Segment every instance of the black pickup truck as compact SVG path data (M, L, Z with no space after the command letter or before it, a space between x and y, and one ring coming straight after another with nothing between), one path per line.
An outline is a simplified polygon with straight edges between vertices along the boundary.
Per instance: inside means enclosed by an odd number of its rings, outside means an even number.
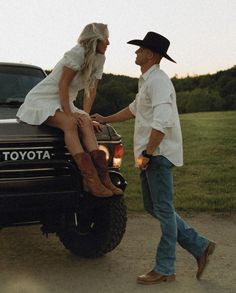
M97 257L113 250L121 241L126 229L127 214L123 196L113 196L109 198L97 198L83 190L82 177L64 143L63 134L60 130L43 125L39 126L33 126L18 121L15 117L18 108L31 88L47 76L41 68L31 65L8 63L0 63L0 228L14 226L40 224L43 234L56 233L63 245L74 254L86 257ZM125 191L126 182L120 172L120 168L123 154L123 148L120 136L111 125L105 125L102 132L96 133L100 149L106 152L112 182L118 187Z

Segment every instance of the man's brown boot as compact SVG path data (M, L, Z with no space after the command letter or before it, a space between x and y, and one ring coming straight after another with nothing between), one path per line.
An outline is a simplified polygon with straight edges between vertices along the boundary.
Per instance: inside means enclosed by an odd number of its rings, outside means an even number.
M123 195L123 191L119 188L118 188L112 183L109 175L105 152L101 150L95 150L91 152L90 152L93 162L97 170L98 175L103 185L113 192L113 194L118 195Z
M209 241L209 243L207 247L201 256L196 257L198 268L196 276L197 279L200 280L209 262L210 257L214 252L216 245L217 244L212 241Z
M84 183L88 189L94 196L101 197L109 197L113 195L112 191L105 187L101 182L98 176L97 171L93 163L89 154L85 152L81 152L83 153L78 153L73 157L76 163L76 164L80 170L83 177Z
M175 281L175 274L169 275L163 275L152 270L153 271L148 272L148 273L137 277L137 283L146 285L159 284L163 282L170 282Z

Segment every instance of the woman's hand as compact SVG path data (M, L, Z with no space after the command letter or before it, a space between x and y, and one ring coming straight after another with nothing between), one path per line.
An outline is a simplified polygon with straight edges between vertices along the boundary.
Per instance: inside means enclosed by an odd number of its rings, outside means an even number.
M98 132L102 131L102 126L99 122L93 121L92 120L88 115L79 113L72 113L71 115L72 119L75 119L77 125L82 128L83 127L90 125L93 126L94 130Z
M106 123L105 118L105 117L101 115L96 113L96 114L91 115L91 119L94 121L98 122L102 124L105 124Z
M92 122L90 118L88 115L75 112L76 113L71 113L71 115L70 115L73 120L74 118L74 120L78 126L79 127L83 127L88 125L88 121L89 123L90 121Z

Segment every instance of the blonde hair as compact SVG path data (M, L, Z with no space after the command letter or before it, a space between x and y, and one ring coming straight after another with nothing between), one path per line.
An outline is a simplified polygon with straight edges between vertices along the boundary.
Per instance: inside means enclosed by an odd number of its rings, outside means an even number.
M104 40L109 37L109 34L107 25L102 23L92 23L85 26L78 39L78 43L85 49L85 62L81 70L81 76L83 79L85 83L85 90L87 94L88 94L90 87L91 89L94 85L94 81L91 77L93 72L92 71L94 60L95 62L96 48L98 40Z

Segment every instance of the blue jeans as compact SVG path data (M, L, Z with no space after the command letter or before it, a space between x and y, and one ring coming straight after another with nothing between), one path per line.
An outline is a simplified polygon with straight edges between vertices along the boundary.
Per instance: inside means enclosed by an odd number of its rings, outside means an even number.
M154 270L164 275L171 275L175 273L176 251L176 242L178 242L182 247L188 251L195 257L202 255L209 243L209 240L200 235L192 228L187 225L187 224L175 211L173 203L173 182L172 169L173 165L169 160L162 156L156 156L151 159L148 168L140 174L143 199L144 203L144 207L151 215L159 220L162 234L157 248L156 259Z

